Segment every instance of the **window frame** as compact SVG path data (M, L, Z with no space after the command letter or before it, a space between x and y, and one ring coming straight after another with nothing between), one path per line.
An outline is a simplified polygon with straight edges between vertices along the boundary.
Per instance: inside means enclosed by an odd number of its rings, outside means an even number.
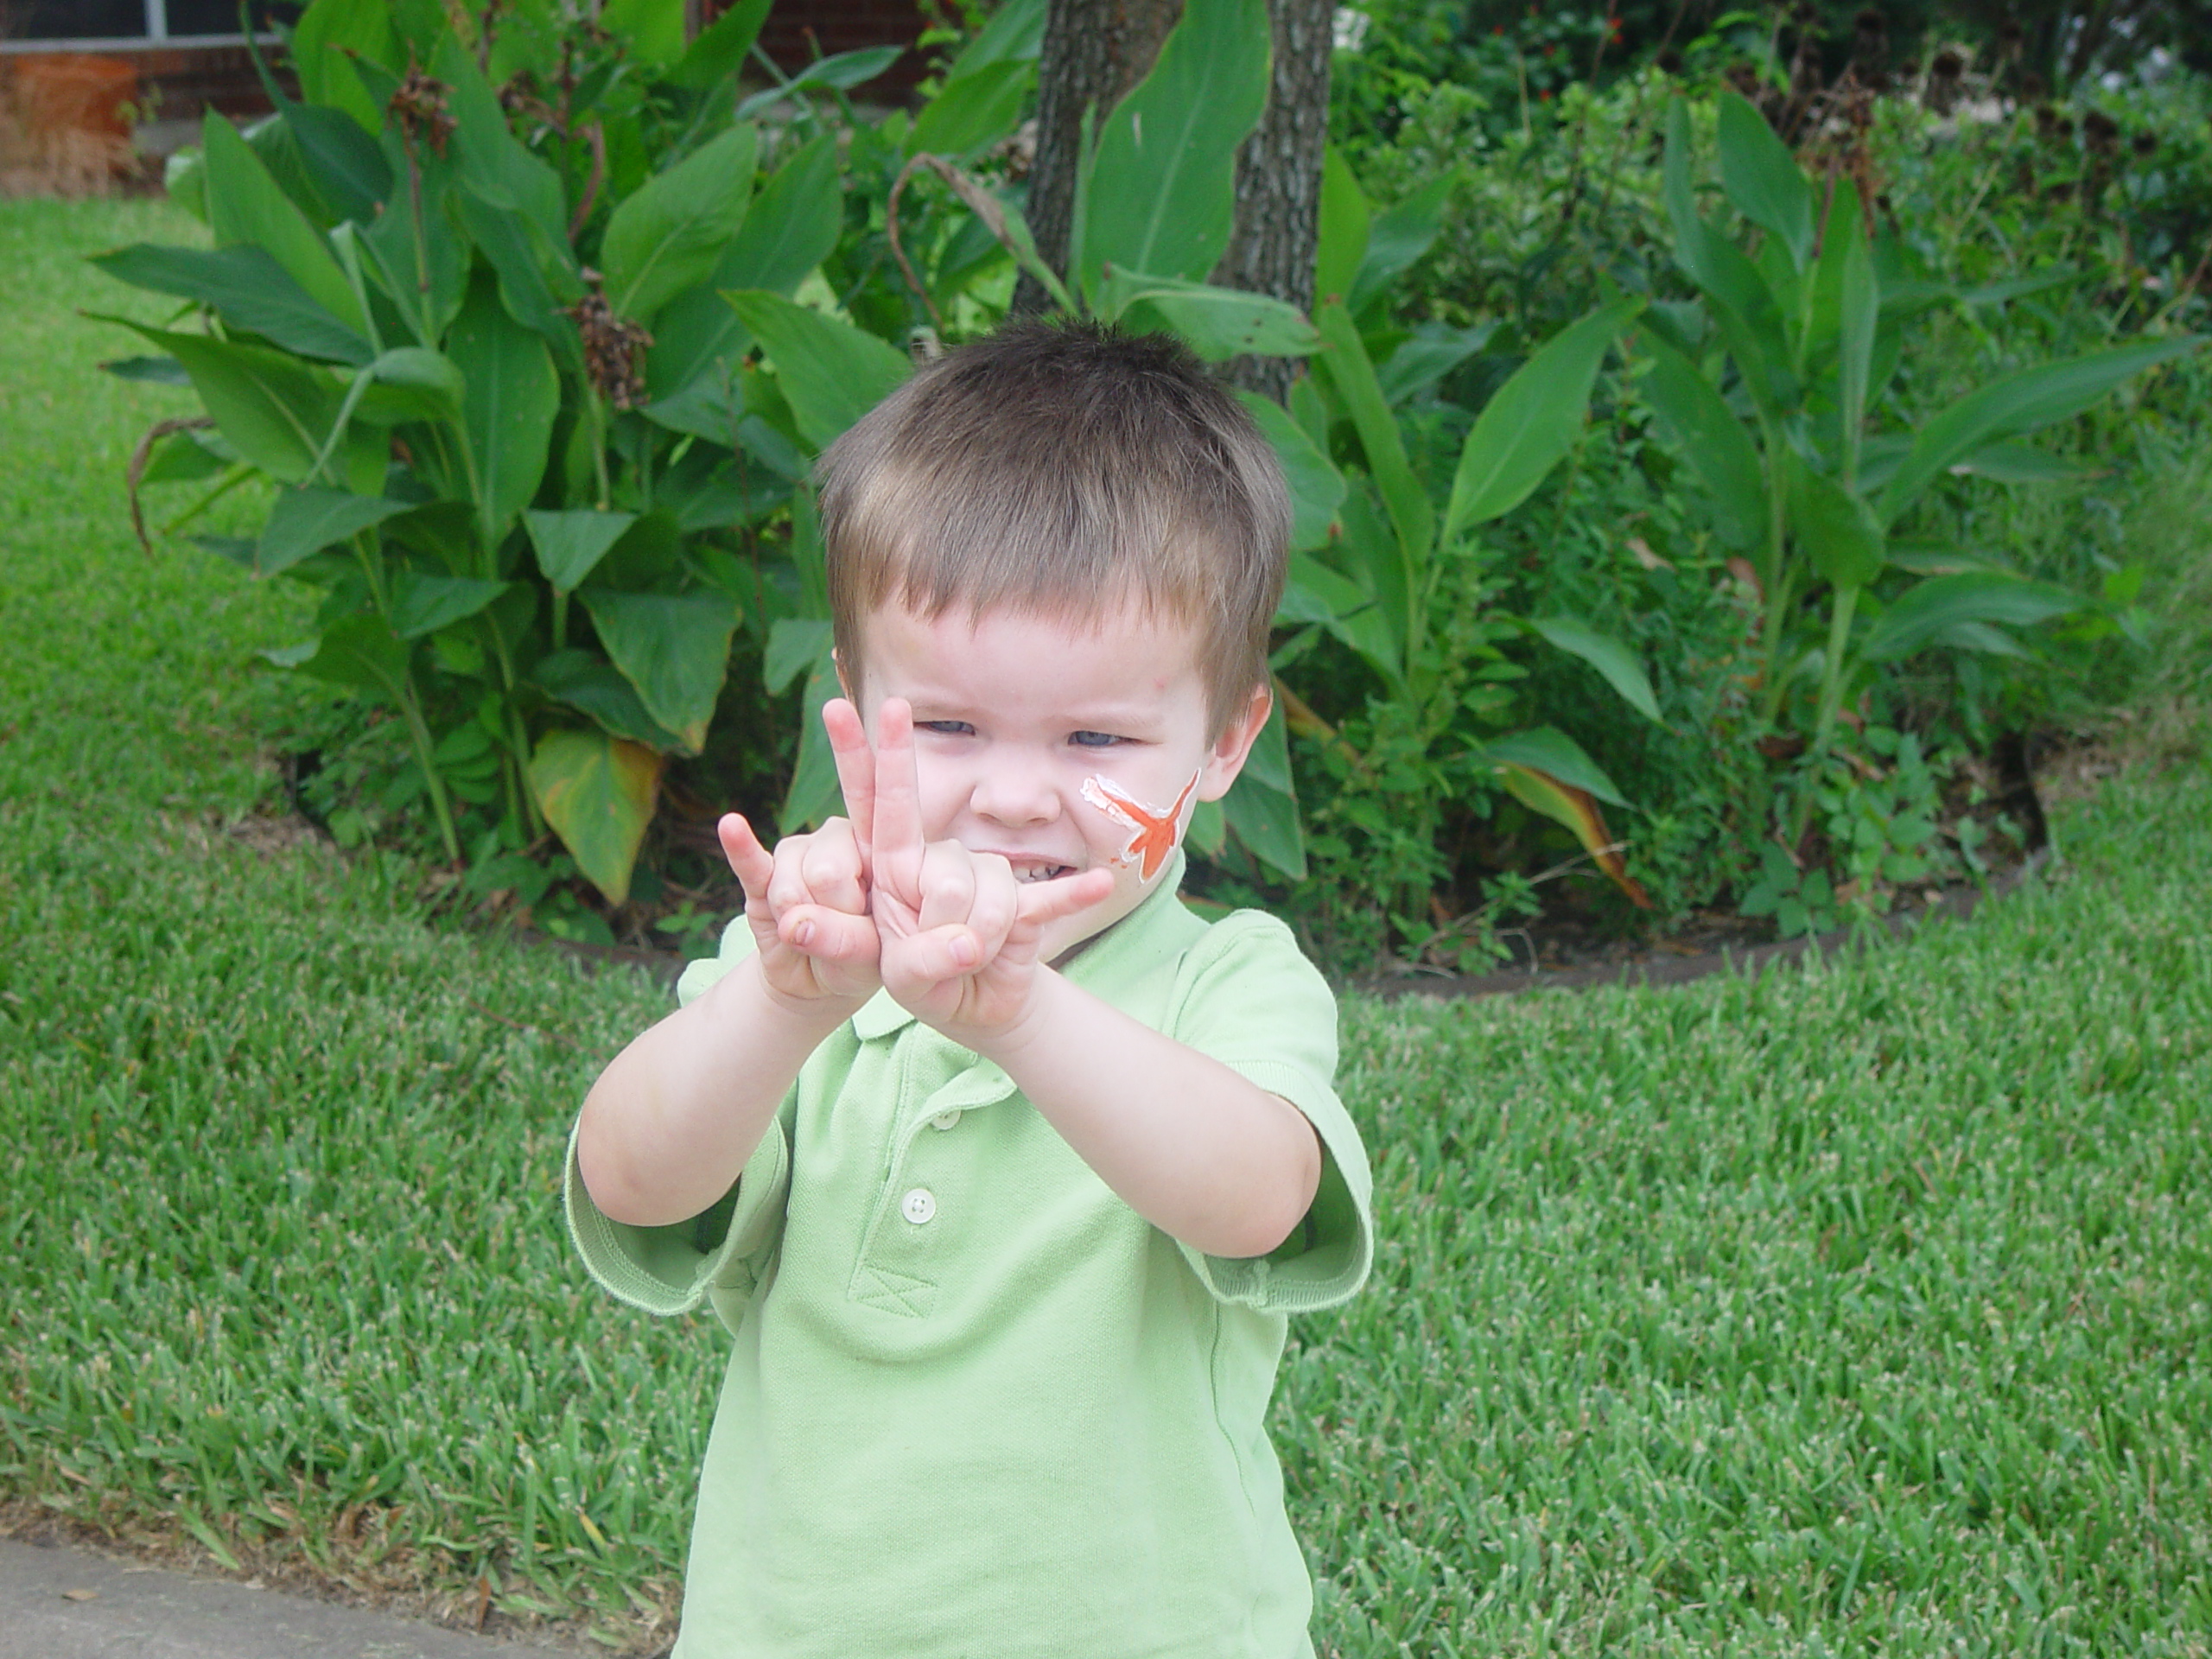
M168 26L168 0L140 0L146 32L139 35L86 36L30 39L13 37L0 38L0 56L48 53L90 53L244 46L250 37L243 33L171 35ZM254 44L278 45L283 38L272 30L251 36Z

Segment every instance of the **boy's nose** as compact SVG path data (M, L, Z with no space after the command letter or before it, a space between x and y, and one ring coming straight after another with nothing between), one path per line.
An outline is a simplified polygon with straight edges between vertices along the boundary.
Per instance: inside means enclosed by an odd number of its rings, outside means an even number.
M977 780L971 799L972 809L980 816L1010 826L1024 827L1051 822L1058 816L1061 802L1048 774L1037 769L1013 765L990 766Z

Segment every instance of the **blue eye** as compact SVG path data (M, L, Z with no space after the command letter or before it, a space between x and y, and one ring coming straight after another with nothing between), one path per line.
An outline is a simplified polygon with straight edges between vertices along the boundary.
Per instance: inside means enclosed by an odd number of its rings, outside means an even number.
M967 736L975 735L975 728L969 722L955 720L927 721L917 722L917 729L944 735Z
M1119 745L1123 740L1116 735L1095 731L1079 730L1071 734L1070 742L1077 747L1103 749Z

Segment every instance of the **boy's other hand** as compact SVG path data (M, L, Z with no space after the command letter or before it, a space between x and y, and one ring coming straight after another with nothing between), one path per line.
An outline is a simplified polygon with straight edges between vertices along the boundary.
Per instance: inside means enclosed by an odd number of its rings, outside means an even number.
M1021 882L1002 855L972 852L954 840L925 840L910 705L894 697L882 705L870 772L860 796L868 802L860 833L869 859L871 905L879 933L881 983L917 1018L973 1048L1014 1024L1028 1006L1045 930L1052 924L1103 901L1114 891L1112 871L1098 869L1043 882ZM847 799L857 819L863 810L849 786Z
M862 1001L880 987L878 928L870 912L868 856L864 819L830 818L816 832L784 837L770 854L743 817L732 812L719 821L718 832L727 859L746 893L747 920L754 934L763 980L779 995L808 1001L829 997ZM872 760L856 712L841 700L824 709L824 720L849 803L857 817L870 811Z

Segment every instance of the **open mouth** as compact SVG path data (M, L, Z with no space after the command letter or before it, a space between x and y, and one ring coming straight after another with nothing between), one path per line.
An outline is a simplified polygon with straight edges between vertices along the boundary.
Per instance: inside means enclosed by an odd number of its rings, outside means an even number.
M1012 862L1013 872L1018 880L1025 884L1048 881L1073 873L1073 867L1055 863L1027 861Z

